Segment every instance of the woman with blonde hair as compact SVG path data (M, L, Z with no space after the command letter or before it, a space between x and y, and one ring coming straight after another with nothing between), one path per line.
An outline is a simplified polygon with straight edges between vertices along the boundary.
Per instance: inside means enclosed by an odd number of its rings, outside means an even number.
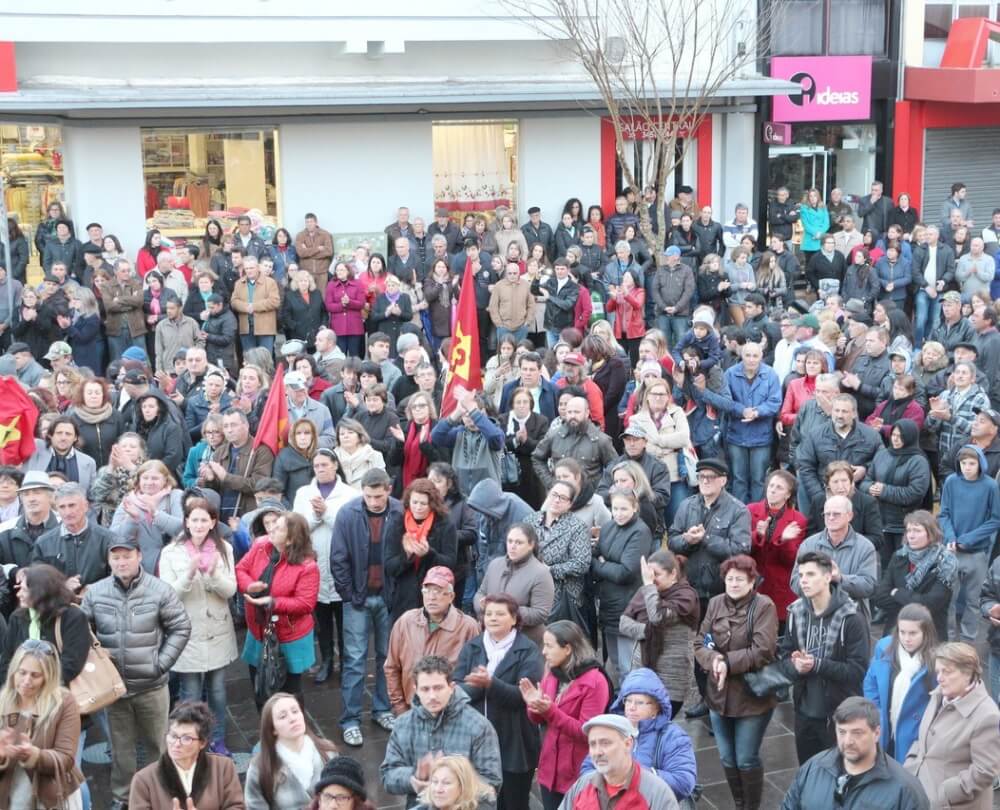
M431 766L426 788L420 795L418 809L423 810L483 810L494 805L495 797L494 790L482 780L468 759L460 755L448 755L440 758Z
M115 511L110 528L116 535L135 537L140 547L144 570L155 574L161 550L182 530L184 517L183 496L172 473L162 461L154 459L145 462L137 469L132 491L125 496Z
M308 417L294 421L288 435L288 444L281 449L273 465L272 476L281 483L285 499L290 503L294 501L297 491L302 487L308 485L312 478L312 460L319 445L319 438L315 424Z
M70 307L73 314L71 323L66 333L66 338L72 349L73 362L80 368L87 368L96 375L104 374L106 357L105 342L102 327L102 321L97 300L94 293L86 287L75 287L70 296Z
M268 373L260 366L253 364L245 357L245 362L240 370L233 404L247 415L251 436L256 433L267 397L270 380Z
M312 273L304 270L299 270L289 275L289 285L284 295L279 315L279 323L287 340L297 339L306 344L308 351L314 351L316 334L328 324L328 315L325 305L323 292L317 289Z
M371 469L385 469L386 465L382 453L372 447L369 434L362 424L356 420L342 417L337 427L338 445L335 450L342 477L348 485L360 489L361 480L366 472Z
M647 451L667 466L670 475L671 487L670 499L667 508L666 523L670 524L679 505L691 493L687 478L681 473L681 459L685 450L690 447L690 434L687 418L683 410L673 402L670 383L663 379L654 379L644 385L643 398L641 405L629 421L629 427L639 428L645 431L647 438ZM685 459L685 464L690 464L691 460Z
M962 642L950 642L938 646L933 653L938 686L930 692L930 700L921 721L917 740L910 749L903 767L921 781L933 808L960 807L972 810L989 810L993 805L992 785L1000 769L1000 710L991 698L983 681L983 670L977 651L972 645Z
M9 810L34 810L39 807L77 810L83 806L80 787L85 779L74 762L81 732L81 719L77 702L70 691L61 686L60 663L56 648L49 641L30 639L21 644L13 655L5 682L0 692L0 806Z

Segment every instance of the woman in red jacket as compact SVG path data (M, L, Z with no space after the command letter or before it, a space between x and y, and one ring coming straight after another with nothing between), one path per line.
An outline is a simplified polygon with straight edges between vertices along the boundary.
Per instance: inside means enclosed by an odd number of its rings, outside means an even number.
M336 333L338 346L347 357L363 357L364 320L362 312L367 303L367 295L364 285L352 276L351 268L344 261L337 261L334 270L334 278L329 281L325 293L325 306L330 315L329 327Z
M317 603L320 578L307 521L299 515L289 512L284 514L270 513L262 518L268 533L257 540L236 567L238 590L245 595L247 632L242 658L248 664L252 683L255 679L262 648L263 629L267 620L273 620L281 650L287 669L286 681L280 691L291 692L303 704L301 674L315 663L313 612ZM264 703L258 701L258 711Z
M805 376L794 379L789 383L780 413L780 423L787 430L793 426L799 409L808 401L814 398L817 375L827 372L824 354L817 350L811 349L805 352Z
M546 726L537 775L544 810L557 810L565 793L578 778L581 765L588 753L588 740L582 728L584 722L606 711L611 693L611 684L583 631L572 621L557 621L547 627L543 636L542 653L548 669L539 686L532 683L527 679L522 679L519 684L531 722Z
M629 270L623 274L621 285L610 290L606 307L607 313L616 313L614 320L614 335L622 344L628 354L632 367L637 365L639 344L646 331L644 309L645 311L645 292L633 271Z
M775 470L766 478L765 499L748 505L750 516L752 545L751 556L757 564L763 580L758 588L758 592L769 597L776 605L779 621L779 634L783 634L788 606L798 598L789 585L799 546L806 537L807 518L791 506L795 503L796 479L785 470Z

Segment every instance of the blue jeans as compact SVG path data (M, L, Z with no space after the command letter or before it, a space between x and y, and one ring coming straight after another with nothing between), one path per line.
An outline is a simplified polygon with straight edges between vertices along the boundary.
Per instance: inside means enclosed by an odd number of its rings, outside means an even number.
M751 447L743 447L729 443L727 447L731 474L730 491L733 496L745 504L761 500L764 492L764 484L771 456L771 446Z
M984 583L989 567L989 552L981 552L960 552L955 555L957 559L957 577L953 587L952 600L949 609L948 635L950 640L961 641L975 645L981 619L979 609L981 589ZM955 635L955 624L957 620L958 635Z
M669 529L678 510L682 502L693 493L687 481L683 480L679 480L671 483L670 488L670 498L666 510L666 527Z
M132 337L127 325L124 325L118 335L114 335L110 334L107 336L109 348L109 359L115 359L120 358L125 350L133 346L142 349L145 353L146 347L144 334L137 337Z
M201 701L203 689L207 695L207 702L215 717L215 722L212 732L212 743L224 743L226 734L227 696L225 682L225 667L207 672L179 673L179 700Z
M990 658L990 692L995 701L1000 702L1000 654L991 651Z
M497 327L496 334L498 342L506 335L511 335L515 341L519 342L527 338L528 328L526 325L515 330L511 330L504 327Z
M558 343L560 339L560 335L562 330L556 330L546 329L547 340L548 348L552 348Z
M241 334L240 339L241 345L244 352L254 348L261 347L267 349L273 356L275 337L272 335L247 335Z
M761 767L759 754L762 741L773 712L769 710L763 714L741 717L727 717L720 715L714 711L710 711L710 719L721 761L724 767L746 770Z
M914 328L914 348L919 349L926 338L937 324L940 312L940 292L938 297L932 298L921 288L916 294L915 299Z
M349 602L344 603L343 614L344 651L343 655L341 728L359 727L362 712L367 659L370 632L374 631L375 655L375 691L372 697L372 708L373 716L391 712L384 669L390 629L389 613L382 596L367 596L363 609L356 608Z
M669 346L672 351L690 327L690 316L670 315L659 313L656 320L657 328L662 331L667 340Z
M337 340L337 347L348 357L356 357L360 358L364 356L364 335L348 335L344 336L338 335Z

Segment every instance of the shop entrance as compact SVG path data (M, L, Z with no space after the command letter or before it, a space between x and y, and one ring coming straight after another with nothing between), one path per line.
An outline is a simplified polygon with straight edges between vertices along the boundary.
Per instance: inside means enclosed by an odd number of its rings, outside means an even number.
M856 205L862 196L868 193L875 178L876 144L876 126L872 124L847 124L835 125L793 124L792 129L792 143L787 146L773 146L769 147L768 180L769 193L781 186L788 187L792 201L803 200L809 188L816 188L825 201L834 187L839 187L849 201Z

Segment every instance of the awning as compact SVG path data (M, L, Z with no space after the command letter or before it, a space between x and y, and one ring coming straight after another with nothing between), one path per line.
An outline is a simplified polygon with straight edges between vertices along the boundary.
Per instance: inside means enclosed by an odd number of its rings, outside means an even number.
M231 79L115 80L51 76L23 80L16 92L0 93L0 119L26 115L72 119L143 118L183 113L185 117L297 116L320 114L341 115L420 114L483 110L602 110L603 102L589 79L548 77L498 81L496 76L422 78L418 80L352 77L347 80L312 78L261 80ZM757 75L724 83L714 95L720 102L802 92L799 84Z

